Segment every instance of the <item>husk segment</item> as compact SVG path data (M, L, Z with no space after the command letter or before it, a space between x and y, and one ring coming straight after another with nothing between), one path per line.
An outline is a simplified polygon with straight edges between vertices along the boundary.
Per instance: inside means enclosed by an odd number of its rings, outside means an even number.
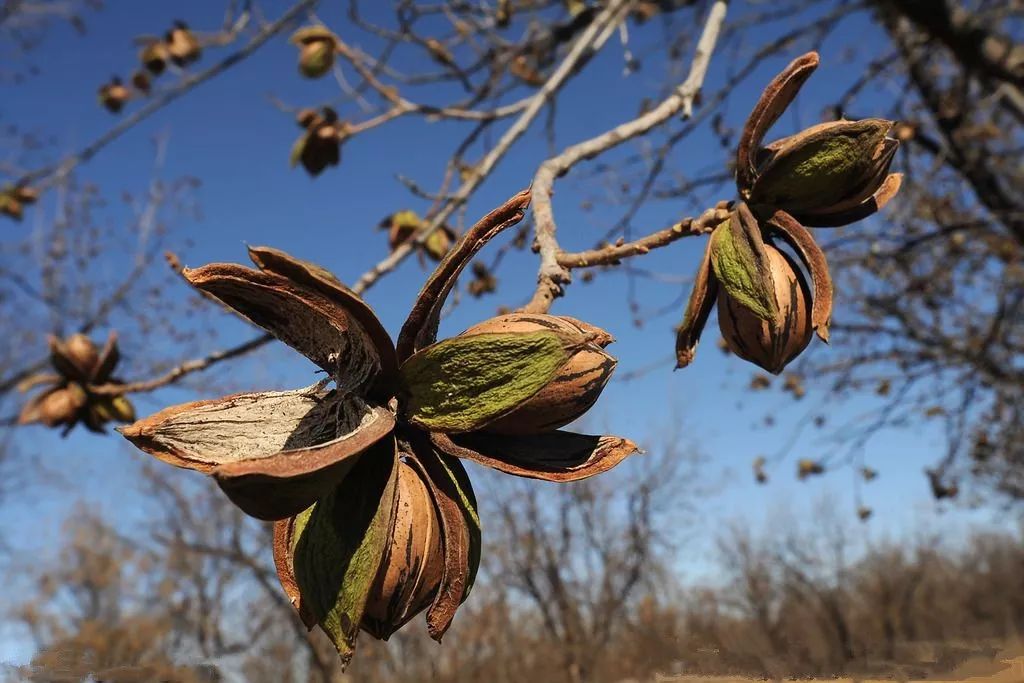
M441 583L426 616L429 636L439 642L451 624L459 605L469 596L479 565L481 552L481 530L476 501L468 476L458 459L437 453L431 443L424 440L416 446L417 456L427 474L442 525L442 541L444 557L444 568Z
M795 59L766 87L747 120L738 144L736 177L741 193L748 191L753 184L756 173L755 156L766 133L794 99L802 86L818 66L820 58L816 52L809 52Z
M571 335L550 330L531 332L473 334L451 338L424 348L406 360L401 367L403 386L408 398L405 408L409 422L425 429L449 432L465 432L478 429L512 411L548 385L571 357L574 350L586 343L583 334Z
M885 178L874 194L856 206L826 213L800 213L793 216L802 224L811 227L839 227L859 221L872 215L883 208L898 192L902 183L903 173L890 173Z
M716 228L711 237L711 263L716 279L727 294L734 300L762 319L772 324L777 322L778 312L774 292L774 288L759 224L745 204L740 204L727 222L723 223Z
M448 435L434 432L431 437L438 449L449 455L471 460L506 473L524 477L557 482L566 482L584 479L611 469L629 455L640 450L631 440L613 436L593 436L558 430L544 434L521 436L495 435L484 433L456 434Z
M323 390L319 385L289 392L246 393L170 407L120 430L135 446L169 464L214 475L222 489L244 512L260 519L273 520L293 515L304 509L343 479L364 451L393 431L395 416L385 408L369 406L356 397Z
M881 182L894 152L896 142L887 143L887 134L893 122L882 119L864 119L856 121L834 121L817 125L784 139L759 171L750 191L750 204L782 208L795 213L824 213L843 208L842 202L853 197L855 206L865 200Z
M712 243L709 239L695 279L693 287L682 322L677 330L676 347L677 370L686 367L693 361L701 335L717 299L719 286L711 265L711 257Z
M373 311L360 296L347 287L328 270L314 263L296 258L281 250L264 246L248 247L249 257L260 270L282 276L315 290L329 298L358 321L373 343L381 364L380 373L373 388L381 388L378 392L371 390L369 395L388 394L397 376L397 362L393 343L390 336Z
M382 443L360 461L347 478L330 494L289 522L279 523L275 530L275 560L282 586L307 625L318 624L335 645L344 666L350 661L368 596L381 565L392 531L396 506L397 460L394 440Z
M434 599L441 581L444 567L443 546L443 530L434 487L420 459L413 455L404 453L399 455L396 511L392 535L365 609L360 627L375 638L386 640L429 605Z
M461 272L477 252L499 233L521 221L530 201L530 190L527 189L515 195L504 204L482 218L467 231L439 264L419 293L411 311L400 332L396 346L399 363L403 362L415 352L433 343L436 339L440 315L446 299Z
M781 210L774 213L768 222L771 229L796 251L811 277L813 292L811 316L812 326L821 340L827 343L829 339L829 326L831 319L833 303L833 287L826 258L823 252L807 229L786 212Z
M213 295L242 316L264 329L308 358L334 378L341 390L361 391L376 379L382 367L381 355L358 317L337 299L303 283L271 272L254 270L233 264L211 264L197 269L187 269L182 273L194 286Z

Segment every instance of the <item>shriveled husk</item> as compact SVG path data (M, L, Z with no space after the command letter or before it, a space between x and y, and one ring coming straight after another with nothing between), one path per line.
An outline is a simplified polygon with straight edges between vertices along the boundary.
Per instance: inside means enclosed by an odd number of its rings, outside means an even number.
M397 490L397 503L393 531L380 568L368 597L361 627L375 637L385 639L430 605L441 581L444 568L441 525L432 494L418 463L404 459L399 462Z

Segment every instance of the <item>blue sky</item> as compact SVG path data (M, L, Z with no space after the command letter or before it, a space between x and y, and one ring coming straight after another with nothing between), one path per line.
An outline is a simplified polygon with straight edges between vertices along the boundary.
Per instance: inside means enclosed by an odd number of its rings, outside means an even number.
M316 104L338 96L331 79L309 82L296 76L294 48L281 36L244 63L150 118L81 169L79 177L95 182L110 195L143 191L153 167L153 136L164 135L170 140L163 177L198 176L202 219L176 224L169 244L192 242L186 264L245 260L245 243L272 245L316 261L350 282L386 253L383 234L373 229L383 216L400 208L426 208L394 179L397 172L434 188L458 135L455 124L430 124L418 119L400 120L344 145L341 165L313 180L286 165L289 147L299 132L290 115L271 106L268 95L297 106ZM697 502L701 521L728 519L759 527L783 510L806 515L821 498L853 517L855 475L848 468L801 484L794 476L796 458L825 456L833 445L812 428L796 441L766 487L754 484L749 465L754 456L785 453L796 424L812 410L828 409L835 422L855 418L875 405L869 397L833 406L826 388L809 381L807 397L798 403L777 392L745 392L753 367L714 348L718 332L713 320L694 366L674 373L668 360L682 305L636 329L631 325L622 276L602 275L591 285L575 284L552 311L584 318L613 332L620 375L664 359L663 368L630 382L611 382L589 420L654 447L668 424L703 453L713 493ZM88 33L84 38L61 26L35 54L42 73L21 86L0 85L0 120L57 134L59 150L71 151L107 129L117 119L94 104L96 87L112 74L126 73L135 56L131 36L160 31L178 16L201 30L219 26L222 2L145 3L109 0L103 12L87 16ZM126 521L139 516L146 503L135 493L134 469L143 457L114 436L103 438L77 432L64 441L36 426L15 435L21 453L68 472L69 487L60 494L38 487L4 505L0 534L25 552L51 552L53 535L76 499ZM871 537L900 536L922 524L952 530L999 522L995 510L942 509L932 501L922 469L942 455L941 433L923 422L901 431L884 431L867 444L865 459L883 475L862 489L863 500L877 512L864 531ZM585 74L567 88L558 107L556 126L561 146L591 136L634 116L641 98L656 95L666 76L664 66L653 61L628 78L622 76L622 49L611 43ZM549 150L538 122L525 140L512 151L469 204L470 221L526 185ZM507 258L499 271L500 293L478 302L466 298L441 329L452 334L493 313L497 305L520 305L530 293L537 263L529 252ZM570 178L560 182L555 207L563 246L585 249L618 218L618 210L580 211L578 197L599 192ZM230 367L231 381L246 388L284 388L311 383L312 366L280 345ZM366 296L390 331L396 333L426 273L412 258ZM821 68L782 127L814 122L841 80L828 74L847 74L837 49L825 43ZM704 244L689 238L637 264L665 273L691 276ZM699 134L678 149L675 165L694 173L721 161L723 153L711 135ZM657 229L692 211L679 201L653 204L639 213L637 228ZM682 296L686 285L639 281L646 308L657 309ZM717 55L708 78L708 90L750 56L742 51ZM205 349L219 348L252 334L246 326L223 315L218 336ZM197 394L174 389L138 399L142 415ZM729 125L738 126L757 93L748 83L726 107ZM679 571L700 574L706 567L711 537L698 534L697 547ZM341 31L342 3L324 1L318 14ZM846 23L844 36L877 36L860 16ZM785 63L777 58L761 65L751 83L763 83ZM857 112L884 114L884 100L858 101ZM879 47L867 41L852 45L855 63ZM815 341L808 353L842 353L843 338L835 338L832 351ZM34 224L30 213L22 227L5 225L1 240ZM125 219L115 202L106 211L111 222ZM276 17L286 3L266 2L267 14ZM22 657L24 649L7 655L0 646L0 659ZM777 420L771 429L762 423L768 412ZM113 261L103 266L115 274L123 265ZM123 348L129 359L144 349ZM737 1L732 17L748 10ZM422 91L415 97L438 102Z

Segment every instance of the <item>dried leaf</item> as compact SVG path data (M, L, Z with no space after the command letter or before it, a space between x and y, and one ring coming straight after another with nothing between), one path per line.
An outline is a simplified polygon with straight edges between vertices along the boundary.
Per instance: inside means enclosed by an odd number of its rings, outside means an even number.
M510 412L536 394L553 380L582 341L582 334L574 338L559 332L544 330L535 332L474 334L447 339L420 350L403 363L400 370L405 391L409 398L406 408L409 422L429 430L464 432L478 429Z
M594 436L562 431L556 431L543 434L520 436L494 435L480 432L448 435L434 432L430 437L442 452L456 457L468 459L509 474L548 481L564 482L580 480L609 470L629 455L640 450L632 441L617 436Z

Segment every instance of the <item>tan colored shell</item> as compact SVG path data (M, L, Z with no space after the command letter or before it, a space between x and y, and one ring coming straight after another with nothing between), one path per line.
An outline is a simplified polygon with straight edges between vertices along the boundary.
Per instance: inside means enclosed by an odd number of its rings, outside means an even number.
M201 47L195 35L184 23L177 22L167 35L166 42L168 52L172 60L179 66L184 66L199 59L201 55Z
M606 331L573 318L539 314L512 313L487 320L466 330L462 335L498 332L527 332L548 329L573 334L589 335L592 339L573 354L561 369L556 379L512 412L483 427L483 431L502 434L535 434L554 430L571 422L585 413L596 402L618 362L601 348L614 340Z
M361 624L362 628L375 637L385 639L431 603L441 581L444 568L441 525L431 492L417 466L404 460L399 462L397 501L393 532L380 569L369 595Z
M87 402L87 397L84 391L79 385L72 383L66 387L58 389L46 395L41 401L38 407L38 419L45 425L50 427L69 423L75 418L76 414Z
M64 342L64 349L66 357L80 370L83 376L90 377L98 363L99 357L99 352L96 346L89 337L83 334L77 333L67 338Z
M299 68L301 73L308 78L318 78L328 73L333 66L335 50L333 42L321 40L306 43L301 46L299 60Z
M769 244L765 244L779 314L777 326L763 320L727 295L724 289L720 291L718 301L718 316L721 333L733 353L774 374L780 373L784 367L805 349L812 337L811 310L811 294L801 271L789 256Z
M160 40L151 40L144 46L139 55L139 60L145 67L148 71L154 75L159 75L166 69L166 64L170 59L170 55L167 44Z

